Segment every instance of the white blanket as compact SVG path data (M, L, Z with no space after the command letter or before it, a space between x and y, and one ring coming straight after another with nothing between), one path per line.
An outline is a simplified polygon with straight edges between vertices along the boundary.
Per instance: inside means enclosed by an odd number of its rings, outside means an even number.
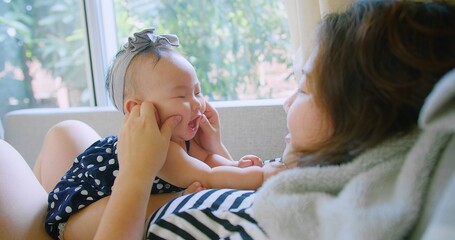
M340 166L299 168L283 172L267 181L257 193L253 207L253 216L272 239L400 239L408 235L418 219L429 182L431 173L440 158L440 154L455 131L455 71L452 71L441 80L427 99L419 120L420 128L405 136L389 140L371 150L364 153L349 163Z

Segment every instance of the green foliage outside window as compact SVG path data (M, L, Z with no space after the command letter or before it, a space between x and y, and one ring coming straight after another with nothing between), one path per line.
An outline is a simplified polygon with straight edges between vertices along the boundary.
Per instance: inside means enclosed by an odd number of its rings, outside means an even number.
M266 0L243 1L239 0L197 0L193 1L183 0L114 0L116 7L116 14L119 43L124 43L133 32L149 27L156 27L159 33L174 33L179 36L181 43L179 49L195 67L205 95L211 100L232 100L239 99L239 94L246 94L255 99L268 98L272 97L274 88L261 81L258 75L260 62L267 62L289 66L287 47L289 43L287 23L282 1ZM56 93L51 93L47 96L39 96L32 86L37 77L32 74L36 67L49 74L53 81L59 80L68 92L69 106L84 106L91 105L92 94L89 90L87 77L87 42L85 33L83 4L81 0L0 0L0 45L2 49L0 56L0 116L13 109L40 107L57 107ZM260 88L264 91L253 91Z
M41 71L48 73L50 78L61 79L63 85L69 90L69 97L77 97L76 101L70 102L72 106L89 105L89 97L84 98L82 93L87 92L87 81L85 73L85 37L81 13L82 1L66 0L55 1L51 0L2 0L0 4L0 43L3 52L0 56L0 116L9 111L24 108L31 108L39 106L50 107L58 106L54 97L40 96L32 91L32 75L37 73L36 67Z
M247 86L252 86L256 89L261 88L269 88L267 92L261 94L259 91L247 93L254 99L271 98L273 87L264 85L260 80L257 68L260 61L289 65L288 52L287 46L289 45L287 22L282 1L270 0L199 0L195 1L181 0L166 0L160 1L138 0L115 0L120 43L124 43L132 33L149 27L155 27L160 34L173 33L179 36L181 44L180 50L190 61L195 67L204 93L211 100L235 100L239 98L238 94L248 91ZM287 80L283 76L283 81Z

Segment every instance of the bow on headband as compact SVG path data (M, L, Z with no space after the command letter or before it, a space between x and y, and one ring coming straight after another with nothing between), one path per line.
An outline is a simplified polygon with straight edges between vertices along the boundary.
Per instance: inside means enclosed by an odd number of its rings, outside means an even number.
M123 96L126 71L132 59L139 53L151 47L170 46L179 47L179 40L177 36L172 34L156 35L154 32L155 28L150 29L146 29L133 35L133 36L128 38L128 42L123 45L125 52L119 55L114 62L109 75L109 91L112 103L119 111L123 113Z
M128 42L124 46L124 48L132 52L139 52L149 47L157 47L161 45L168 45L176 47L180 46L179 45L179 40L177 36L172 34L168 34L158 35L154 34L155 29L153 28L151 29L146 29L140 32L136 33L131 37L128 38Z

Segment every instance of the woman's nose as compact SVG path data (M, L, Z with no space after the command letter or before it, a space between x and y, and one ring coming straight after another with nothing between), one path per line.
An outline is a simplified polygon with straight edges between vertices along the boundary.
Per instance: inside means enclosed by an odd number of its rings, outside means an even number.
M284 109L286 113L287 113L293 101L295 94L293 94L290 96L284 101L283 106Z

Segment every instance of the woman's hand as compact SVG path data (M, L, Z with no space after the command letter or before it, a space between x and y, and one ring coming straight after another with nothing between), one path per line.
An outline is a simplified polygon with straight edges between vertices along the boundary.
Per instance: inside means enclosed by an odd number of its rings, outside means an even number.
M133 176L150 178L152 180L164 164L169 146L170 139L173 128L180 122L181 116L175 116L171 117L165 121L160 129L157 124L156 111L152 103L144 102L142 104L134 106L129 113L125 114L118 136L118 159L120 167L120 173L125 172L131 173Z
M119 166L119 173L114 183L111 196L110 196L100 221L95 237L95 239L140 239L143 234L146 215L153 180L165 162L169 146L171 134L173 129L181 120L180 116L169 117L159 129L153 104L144 102L139 105L134 106L130 113L126 113L119 132L117 146Z

